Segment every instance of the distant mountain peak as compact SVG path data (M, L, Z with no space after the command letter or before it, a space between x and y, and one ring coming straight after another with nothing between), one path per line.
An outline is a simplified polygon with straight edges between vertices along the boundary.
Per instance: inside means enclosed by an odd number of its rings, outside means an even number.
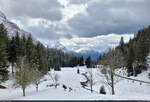
M0 11L0 20L6 21L7 19L7 18L4 13Z
M18 25L8 20L4 13L0 11L0 24L3 23L8 32L8 34L10 37L15 35L17 31L21 34L29 35L29 33L25 31L24 30L19 28Z
M52 48L56 48L65 52L69 52L68 51L65 46L61 44L58 40L52 40L54 41L50 41L49 47Z

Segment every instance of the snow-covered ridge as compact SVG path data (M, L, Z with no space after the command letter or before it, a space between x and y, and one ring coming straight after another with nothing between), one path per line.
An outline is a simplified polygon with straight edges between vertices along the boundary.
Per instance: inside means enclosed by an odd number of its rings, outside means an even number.
M14 36L16 33L17 30L20 34L24 34L26 35L30 34L22 29L21 29L17 26L18 25L8 20L4 13L0 11L0 25L2 22L7 29L9 36Z
M48 45L50 49L51 48L56 48L65 52L69 52L69 50L67 50L65 46L61 44L58 40L52 40L54 41L50 41Z
M134 34L121 34L123 35L117 34L109 34L105 35L101 35L94 37L90 37L86 38L82 37L83 38L78 37L70 39L61 39L53 41L51 41L47 44L46 43L46 47L48 45L49 47L54 48L60 49L64 51L64 52L79 53L83 54L92 53L102 53L106 51L109 47L114 47L119 44L119 43L121 36L123 36L126 43L127 42L128 42L131 37L132 39L133 35ZM7 29L9 36L14 36L16 33L17 30L20 34L23 34L28 35L29 33L21 29L17 26L18 25L8 20L4 13L3 14L0 10L0 23L3 23ZM43 45L45 42L44 40Z
M76 37L78 38L67 39L63 38L65 39L60 39L56 41L55 40L52 44L52 42L49 43L49 47L50 46L62 49L66 48L65 49L65 50L77 53L81 53L94 52L102 53L106 51L109 47L114 47L118 45L121 37L123 36L124 37L124 41L126 42L130 41L128 40L133 37L133 34L109 34L107 35L101 35L94 37L85 38L81 37L83 38Z
M0 20L4 20L4 21L8 19L6 17L5 14L0 11Z

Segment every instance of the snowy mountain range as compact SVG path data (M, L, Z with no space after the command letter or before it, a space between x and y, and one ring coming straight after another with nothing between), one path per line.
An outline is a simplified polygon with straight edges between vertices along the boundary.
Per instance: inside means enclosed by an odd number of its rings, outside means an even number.
M87 56L91 56L93 60L96 60L99 56L100 55L106 51L110 47L114 47L119 44L119 42L122 35L124 37L124 41L126 42L130 41L128 40L133 37L133 34L121 34L123 35L117 34L108 34L106 35L101 35L94 37L78 37L69 39L63 38L56 40L50 41L46 44L45 45L45 41L41 41L46 47L47 45L51 48L55 48L63 50L65 52L66 52L72 53L78 56L84 56L86 58ZM17 30L20 34L23 34L28 35L29 33L18 27L17 24L14 23L8 20L4 13L3 14L0 10L0 23L3 23L7 29L10 36L14 36Z
M120 38L123 36L124 37L124 41L126 42L130 41L128 40L133 37L133 34L122 34L122 35L118 34L109 34L107 35L100 35L95 37L79 38L80 37L70 39L66 39L66 38L53 41L52 41L47 44L51 47L57 48L63 50L65 52L69 52L74 54L78 56L84 56L86 58L87 56L91 56L93 60L96 60L99 56L100 55L107 51L110 47L112 48L118 45L120 41Z

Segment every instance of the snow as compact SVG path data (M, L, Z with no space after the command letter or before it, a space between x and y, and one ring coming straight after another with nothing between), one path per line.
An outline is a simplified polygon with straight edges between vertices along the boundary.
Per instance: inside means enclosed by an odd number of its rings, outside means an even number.
M0 22L1 20L4 21L7 19L3 12L0 11Z
M119 83L115 84L115 95L111 95L109 91L111 89L107 87L98 80L102 79L98 76L100 71L97 69L96 68L92 70L94 77L94 83L93 89L98 92L101 85L104 85L107 93L106 95L99 94L95 92L91 93L90 91L85 89L81 87L80 82L86 81L85 80L84 76L81 75L81 73L88 72L89 70L84 66L82 67L76 67L72 68L70 67L66 68L62 68L62 71L58 71L56 72L52 71L51 73L56 73L59 75L59 79L58 81L60 85L58 88L51 87L47 87L47 85L49 85L53 83L50 79L49 75L46 75L40 80L43 81L39 86L39 90L37 93L35 85L30 85L26 90L26 96L24 97L22 96L22 92L21 88L14 88L13 85L14 81L15 81L11 75L11 79L1 84L3 85L7 87L9 88L7 89L0 89L0 100L150 100L150 85L146 84L139 85L141 84L137 82L132 83L134 82L126 80L121 80ZM148 81L150 81L147 76L150 71L149 69L148 71L144 71L141 75L140 73L137 77L131 77L133 78ZM69 88L65 91L62 87L63 84L67 86L72 88L72 90L73 91L69 92ZM81 69L80 70L80 74L77 74L77 68ZM123 71L123 69L122 69L120 69L116 72Z
M18 25L8 20L4 13L0 11L0 25L2 22L7 29L8 33L8 34L10 37L15 35L16 34L16 30L17 31L21 34L29 35L29 33L19 28Z
M79 53L94 52L102 53L106 51L109 47L114 47L118 45L121 38L122 37L124 37L124 41L125 43L129 41L130 38L133 38L134 34L115 34L111 33L113 34L101 35L93 37L75 37L70 39L64 38L62 38L58 40L52 41L48 41L49 43L47 44L51 47L55 47L61 49L62 47L62 50L73 52ZM112 40L109 40L110 39Z

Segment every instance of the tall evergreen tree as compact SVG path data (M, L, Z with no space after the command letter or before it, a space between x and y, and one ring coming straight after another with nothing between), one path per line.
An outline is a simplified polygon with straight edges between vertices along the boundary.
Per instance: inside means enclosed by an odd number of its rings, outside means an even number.
M7 49L6 51L7 47L7 40L8 38L7 31L2 23L1 25L0 23L0 81L5 81L3 80L7 79L8 73L7 69L8 67L8 59L7 61L8 58L7 53Z
M24 34L23 34L20 39L20 50L21 56L25 56L26 54L26 38Z
M85 62L87 67L87 68L91 68L92 66L92 61L90 56L89 55Z
M84 64L84 59L82 55L79 59L79 66L83 66Z
M17 51L17 47L15 41L15 37L12 37L12 38L9 45L8 54L9 58L9 62L11 62L12 66L12 73L14 73L14 65L17 59L17 53L16 55Z
M21 56L21 55L20 46L21 48L20 41L20 35L18 31L17 30L15 37L16 50L16 53L17 57Z
M124 40L122 36L119 44L119 47L122 53L124 54L125 53L124 46Z
M46 54L46 50L45 50L43 45L39 42L38 43L36 47L37 53L37 58L39 62L39 70L42 71L44 72L42 73L46 73L48 71L48 67Z
M127 57L127 67L129 75L133 75L133 65L134 59L135 57L133 56L135 56L133 48L133 44L132 46L131 44L128 50Z
M32 59L34 58L34 47L32 38L31 33L27 38L26 46L27 52L26 51L27 58L29 61L29 63L32 63Z

